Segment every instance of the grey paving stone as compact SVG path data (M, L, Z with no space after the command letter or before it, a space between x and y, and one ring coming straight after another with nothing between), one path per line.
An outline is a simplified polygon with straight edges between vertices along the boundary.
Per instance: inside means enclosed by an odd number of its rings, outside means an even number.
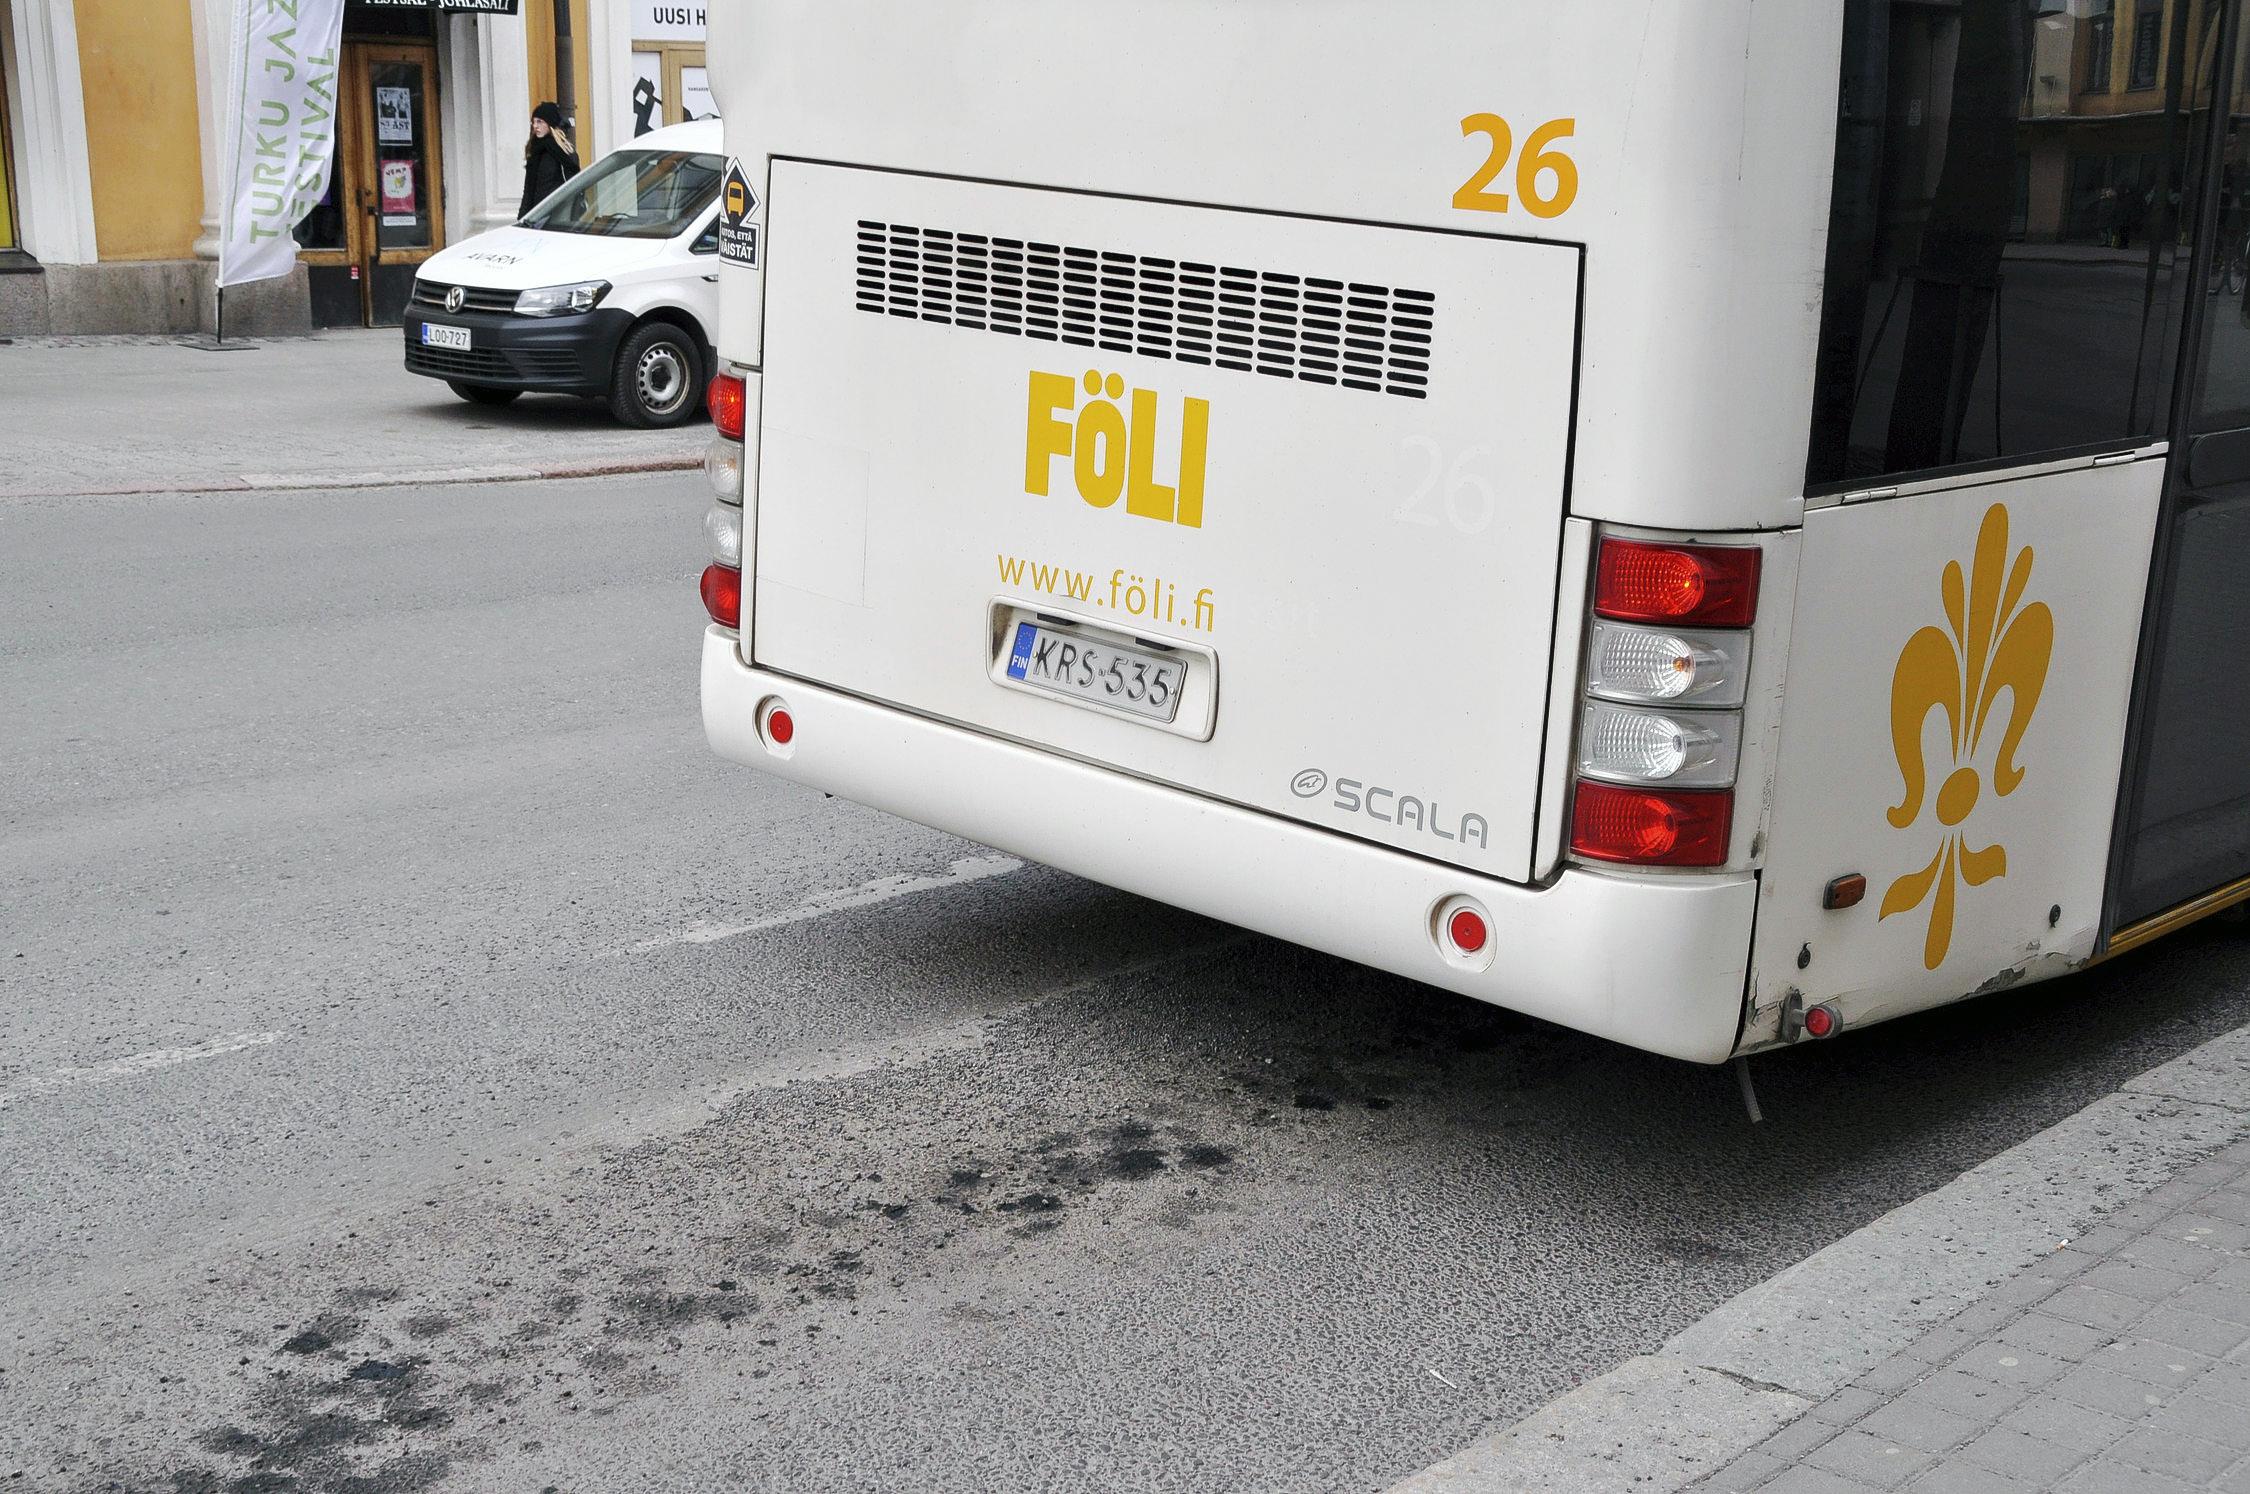
M1994 1424L2003 1413L2031 1393L2027 1387L2002 1385L1950 1368L1938 1371L1900 1396L1900 1404L1919 1403L1949 1411L1986 1425Z
M2118 1340L2088 1357L2086 1363L2093 1368L2124 1375L2170 1389L2179 1389L2211 1367L2214 1361L2211 1357L2171 1344L2136 1336Z
M2099 1290L2080 1283L2064 1287L2042 1305L2042 1311L2061 1320L2114 1331L2123 1331L2148 1311L2148 1304L2139 1300Z
M2180 1173L2173 1181L2195 1188L2206 1190L2225 1187L2238 1182L2242 1171L2241 1167L2222 1152L2214 1155Z
M2070 1241L2066 1253L2091 1258L2103 1257L2133 1240L2137 1231L2121 1226L2114 1216L2098 1225L2091 1227ZM2160 1217L2164 1210L2160 1209L2154 1217Z
M2161 1343L2170 1344L2215 1358L2221 1358L2250 1343L2250 1327L2184 1311L2167 1303L2156 1307L2135 1325L2134 1333Z
M2080 1404L2039 1395L2016 1407L2000 1423L2088 1456L2097 1455L2132 1429L2136 1423Z
M2217 1494L2250 1494L2250 1461L2246 1461L2229 1475L2225 1476L2210 1486Z
M2193 1483L2201 1483L2215 1478L2240 1459L2241 1452L2193 1435L2147 1427L2128 1434L2104 1454L2106 1460L2121 1462Z
M2170 1305L2182 1311L2214 1317L2250 1327L2250 1288L2204 1282L2190 1286L2171 1299Z
M1981 1434L1958 1451L1954 1456L2048 1488L2091 1455L2085 1451L2056 1444L2010 1427L2000 1426Z
M2221 1401L2207 1398L2191 1386L2189 1391L2153 1413L2145 1424L2150 1428L2187 1433L2226 1445L2244 1456L2250 1456L2250 1403Z
M2122 1462L2115 1462L2104 1458L2082 1467L2056 1486L2056 1494L2198 1494L2196 1486Z
M1972 1346L1954 1360L1951 1368L2000 1384L2035 1389L2054 1379L2071 1367L2070 1362L1997 1340Z
M2144 1232L2160 1224L2176 1211L2178 1205L2170 1200L2161 1200L2152 1195L2111 1212L2105 1223L2105 1228L2130 1234Z
M1807 1416L1800 1416L1751 1449L1793 1463L1835 1435L1838 1428Z
M1908 1354L1898 1354L1880 1363L1853 1382L1856 1386L1885 1395L1894 1394L1911 1386L1929 1374L1935 1366Z
M1871 1486L1847 1479L1826 1470L1800 1465L1787 1469L1761 1490L1759 1494L1871 1494Z
M2123 1259L2111 1259L2087 1272L2081 1279L2087 1286L2152 1303L2159 1303L2192 1282L2196 1278L2151 1265Z
M1914 1341L1910 1348L1916 1356L1933 1364L1942 1364L1964 1349L1977 1342L1980 1336L1954 1322L1947 1322L1928 1331Z
M1714 1494L1752 1494L1788 1467L1782 1460L1763 1453L1751 1452L1693 1486L1696 1490Z
M1848 1385L1812 1407L1806 1414L1816 1420L1835 1426L1848 1425L1885 1402L1885 1397L1872 1390Z
M2173 1238L2161 1236L2144 1236L2117 1254L2119 1258L2196 1278L2210 1274L2224 1257L2217 1257L2210 1251Z
M2015 1320L2021 1313L2021 1307L1989 1296L1957 1313L1949 1322L1978 1338L1988 1338L2001 1327Z
M2074 1370L2054 1382L2044 1393L2135 1421L2144 1417L2167 1398L2163 1392L2146 1382L2119 1375L2087 1365Z
M2218 1283L2231 1286L2250 1288L2250 1257L2231 1257L2207 1251L2199 1251L2207 1259L2215 1259L2217 1263L2209 1279Z
M2196 1206L2200 1212L2241 1223L2250 1223L2250 1197L2230 1190L2223 1190L2206 1195Z
M2185 1213L2172 1217L2165 1226L2169 1237L2208 1249L2238 1252L2250 1249L2250 1226L2208 1215Z
M1995 1335L2000 1340L2060 1359L2073 1360L2081 1359L2115 1336L2109 1330L2066 1321L2035 1310L2002 1329Z
M2008 1279L1990 1290L1985 1300L1997 1306L2019 1310L2043 1301L2067 1282L2042 1274L2026 1271Z
M2250 1361L2238 1357L2218 1363L2190 1385L2189 1393L2226 1404L2250 1405Z
M1929 1469L1907 1487L1910 1494L2038 1494L2038 1486L1967 1461L1948 1460Z
M1894 1489L1934 1462L1930 1455L1857 1430L1846 1430L1808 1456L1806 1462L1879 1489Z
M1868 1413L1856 1426L1857 1430L1926 1453L1944 1455L1983 1429L1982 1421L1931 1405L1901 1400Z

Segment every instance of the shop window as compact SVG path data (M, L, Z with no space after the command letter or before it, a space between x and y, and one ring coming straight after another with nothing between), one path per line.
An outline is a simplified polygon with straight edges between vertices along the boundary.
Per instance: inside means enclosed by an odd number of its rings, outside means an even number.
M2162 14L2146 0L2142 0L2136 11L2128 88L2135 90L2154 89L2158 80L2162 23Z
M2155 436L2167 411L2188 262L2181 218L2192 124L2184 111L2139 108L2113 116L2037 109L2033 56L2043 28L2061 23L2040 0L1965 0L1945 8L1894 0L1847 0L1843 76L1808 484L1829 488L1954 468L2012 463ZM2216 25L2218 7L2198 7L2204 25ZM2143 15L2161 24L2165 11L2150 0ZM2173 49L2175 55L2207 56L2210 48Z

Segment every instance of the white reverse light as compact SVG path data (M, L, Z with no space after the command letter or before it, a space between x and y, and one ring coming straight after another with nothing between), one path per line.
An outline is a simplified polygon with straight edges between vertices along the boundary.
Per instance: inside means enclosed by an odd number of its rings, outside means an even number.
M1749 639L1748 633L1674 631L1594 619L1588 649L1588 692L1609 699L1634 702L1675 702L1712 707L1738 705L1743 699Z
M741 508L725 503L714 503L707 512L704 525L711 547L713 562L739 570L742 564L743 514Z
M743 484L744 447L742 442L719 436L708 444L704 466L713 494L723 503L738 504L742 501Z
M1614 782L1690 787L1724 787L1732 784L1736 771L1740 730L1740 718L1732 713L1682 711L1663 713L1590 700L1584 707L1580 730L1580 771L1588 777Z

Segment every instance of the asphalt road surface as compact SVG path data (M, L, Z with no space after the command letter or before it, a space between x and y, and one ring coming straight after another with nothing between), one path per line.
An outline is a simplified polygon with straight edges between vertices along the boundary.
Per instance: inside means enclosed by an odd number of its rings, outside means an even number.
M1635 1054L1131 898L716 761L696 721L700 478L0 504L0 1487L47 1490L1376 1489L1669 1335L1720 1301L2222 1028L2250 1020L2250 947L2204 931L2093 972L1761 1062L1767 1124L1747 1125L1729 1075Z

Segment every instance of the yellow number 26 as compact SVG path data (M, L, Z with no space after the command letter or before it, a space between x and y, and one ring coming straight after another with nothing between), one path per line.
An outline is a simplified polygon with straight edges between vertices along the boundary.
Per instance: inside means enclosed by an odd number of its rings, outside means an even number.
M1573 136L1575 119L1561 117L1538 125L1527 137L1516 167L1515 182L1518 201L1525 211L1540 219L1557 217L1572 205L1579 188L1578 166L1570 156L1551 147L1555 141ZM1461 209L1502 213L1510 211L1510 196L1489 189L1505 168L1514 138L1508 122L1493 113L1475 113L1460 120L1463 138L1484 134L1492 144L1485 163L1453 194L1452 205ZM1552 173L1553 191L1542 194L1543 176Z

